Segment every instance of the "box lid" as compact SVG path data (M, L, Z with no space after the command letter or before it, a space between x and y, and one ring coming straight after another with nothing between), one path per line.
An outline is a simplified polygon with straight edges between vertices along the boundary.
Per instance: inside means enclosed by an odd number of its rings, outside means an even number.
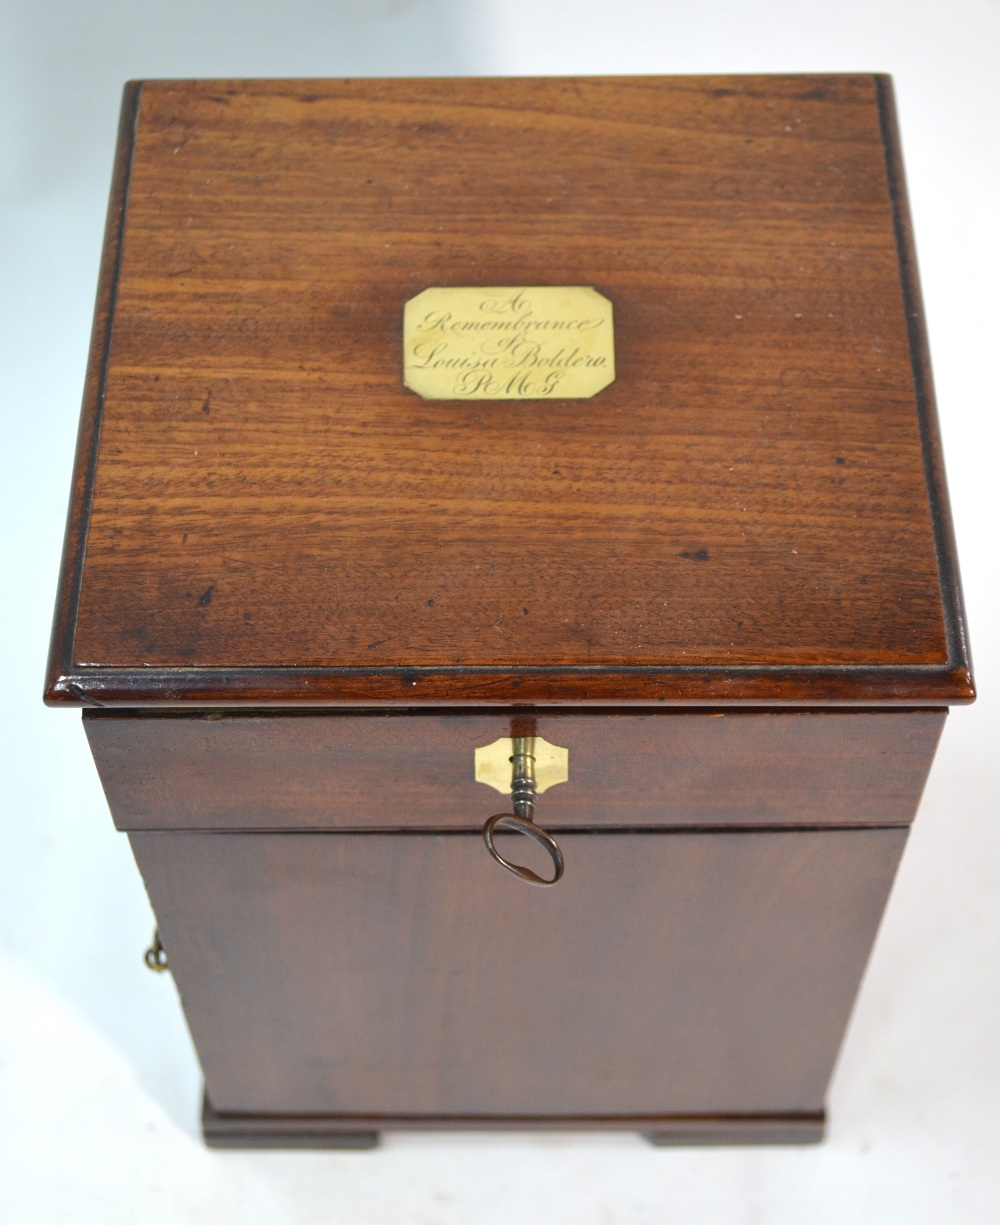
M673 703L700 704L952 703L973 695L890 84L874 76L146 83L126 91L46 697L53 702L136 705ZM610 304L614 377L578 397L428 398L404 384L403 321L406 304L431 287L527 289L591 288Z

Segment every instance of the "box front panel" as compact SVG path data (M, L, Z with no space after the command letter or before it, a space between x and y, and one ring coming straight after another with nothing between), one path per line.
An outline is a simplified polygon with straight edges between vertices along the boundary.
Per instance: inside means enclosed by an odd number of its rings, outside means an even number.
M565 834L566 876L554 889L533 889L498 869L475 834L131 834L131 840L152 900L215 1108L224 1112L398 1116L491 1116L786 1113L818 1110L906 835L905 829L766 832Z
M303 829L475 829L506 805L503 797L474 779L474 750L513 733L510 714L220 714L159 717L88 711L84 721L115 821L120 829L286 830ZM913 818L946 714L941 709L894 712L767 712L612 714L541 713L533 724L539 735L569 751L569 781L551 787L539 798L537 822L555 829L658 826L865 825L905 824Z

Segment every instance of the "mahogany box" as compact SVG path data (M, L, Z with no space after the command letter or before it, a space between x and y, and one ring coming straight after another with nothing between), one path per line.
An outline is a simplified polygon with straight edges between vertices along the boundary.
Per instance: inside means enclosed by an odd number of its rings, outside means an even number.
M141 82L126 87L46 691L48 703L84 707L84 723L116 826L128 834L159 925L149 964L172 971L205 1076L204 1135L213 1145L370 1145L382 1128L632 1128L660 1143L810 1141L822 1136L827 1083L948 709L973 691L891 86L885 76L849 75L674 78Z

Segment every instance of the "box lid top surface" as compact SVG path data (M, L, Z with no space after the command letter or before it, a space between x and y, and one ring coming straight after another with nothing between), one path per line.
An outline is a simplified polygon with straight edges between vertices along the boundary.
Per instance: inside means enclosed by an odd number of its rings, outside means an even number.
M144 83L126 93L47 699L133 704L214 703L950 702L973 696L891 103L884 79L855 77L668 78ZM612 304L616 378L589 399L426 400L403 385L403 305L430 286L592 286Z

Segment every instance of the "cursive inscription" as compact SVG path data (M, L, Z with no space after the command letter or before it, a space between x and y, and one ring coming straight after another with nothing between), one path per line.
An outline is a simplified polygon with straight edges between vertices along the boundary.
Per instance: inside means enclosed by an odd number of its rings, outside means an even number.
M426 399L529 399L590 397L615 380L612 304L591 287L429 288L407 302L404 311L404 384Z

